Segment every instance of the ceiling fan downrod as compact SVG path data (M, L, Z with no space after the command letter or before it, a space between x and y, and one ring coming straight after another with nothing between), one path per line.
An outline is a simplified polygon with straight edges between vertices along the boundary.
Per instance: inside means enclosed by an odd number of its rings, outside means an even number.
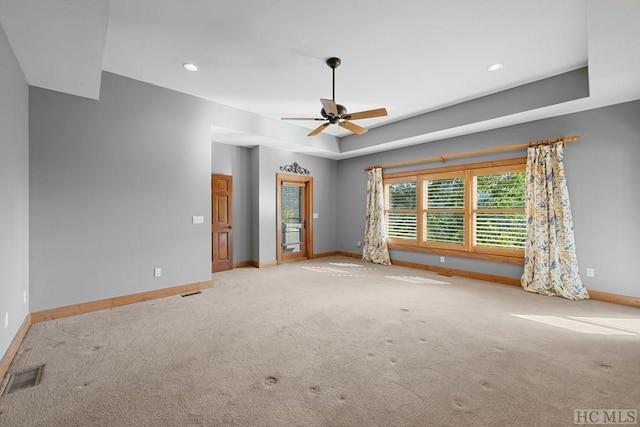
M335 69L341 64L341 60L339 58L335 57L331 57L326 60L327 65L331 68L332 68L332 99L335 103Z

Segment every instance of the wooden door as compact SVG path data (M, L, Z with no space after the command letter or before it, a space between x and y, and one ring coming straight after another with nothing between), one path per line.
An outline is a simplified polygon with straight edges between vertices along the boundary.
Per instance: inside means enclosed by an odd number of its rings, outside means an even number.
M277 175L277 218L278 223L277 230L278 237L277 242L277 257L278 263L304 259L312 258L313 235L312 220L313 181L311 177L281 174Z
M232 217L232 176L213 174L211 182L212 212L212 272L217 272L233 269L233 240Z

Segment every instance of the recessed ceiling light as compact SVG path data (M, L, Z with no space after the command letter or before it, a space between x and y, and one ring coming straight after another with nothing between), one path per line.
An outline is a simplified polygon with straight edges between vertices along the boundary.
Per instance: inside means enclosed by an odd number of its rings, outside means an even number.
M501 69L502 67L503 69L503 64L501 63L496 63L491 65L487 68L489 72L490 71L496 71Z
M195 64L189 63L184 63L183 66L183 68L189 71L197 71L198 69L198 68Z

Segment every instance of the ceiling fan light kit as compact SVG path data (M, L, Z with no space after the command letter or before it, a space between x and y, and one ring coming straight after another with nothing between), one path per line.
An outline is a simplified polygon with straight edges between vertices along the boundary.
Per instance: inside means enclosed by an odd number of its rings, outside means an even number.
M335 69L341 64L341 60L336 57L331 57L326 60L327 65L332 69L333 78L332 81L332 99L320 99L323 106L320 112L322 118L282 118L282 120L303 120L324 121L326 122L315 128L308 136L314 136L320 133L330 124L336 124L341 127L359 135L366 133L367 129L353 123L349 120L356 120L369 118L386 116L387 112L385 108L381 108L353 113L348 113L346 107L335 102Z

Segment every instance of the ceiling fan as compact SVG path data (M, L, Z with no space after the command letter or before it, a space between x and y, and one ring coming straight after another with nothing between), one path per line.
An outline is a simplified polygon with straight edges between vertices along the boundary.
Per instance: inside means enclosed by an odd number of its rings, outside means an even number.
M322 117L318 118L282 118L282 120L303 120L326 121L307 135L312 136L319 134L330 124L335 124L359 135L366 133L366 129L351 122L350 120L354 120L386 116L387 112L385 108L380 108L352 113L348 113L346 107L335 102L335 69L342 63L339 58L333 57L326 60L327 65L332 69L333 75L332 99L320 99L323 107L320 112Z

